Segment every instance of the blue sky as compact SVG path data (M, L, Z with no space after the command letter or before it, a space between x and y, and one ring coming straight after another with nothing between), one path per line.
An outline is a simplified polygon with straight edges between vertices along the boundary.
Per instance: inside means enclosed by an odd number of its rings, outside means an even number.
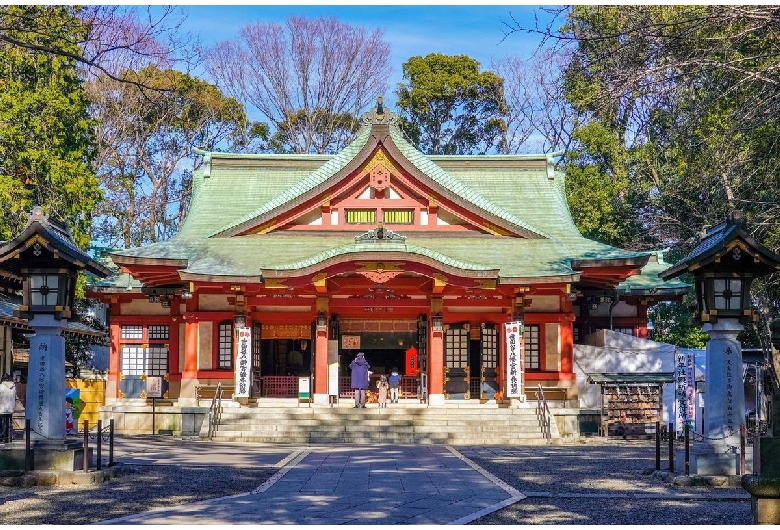
M315 17L329 15L351 25L384 29L385 38L391 45L391 62L394 74L390 81L391 93L384 95L386 103L394 106L395 97L392 93L402 79L401 64L414 55L424 56L430 53L443 53L447 55L465 54L479 61L482 69L489 69L491 60L511 56L530 57L538 45L539 38L516 32L504 40L504 21L511 22L511 16L530 27L534 24L534 13L543 21L549 17L538 5L486 5L482 6L428 5L423 6L403 5L268 5L261 6L237 5L216 6L188 5L180 7L187 12L186 29L199 34L207 43L225 40L233 40L244 25L260 21L282 22L289 16L294 15Z

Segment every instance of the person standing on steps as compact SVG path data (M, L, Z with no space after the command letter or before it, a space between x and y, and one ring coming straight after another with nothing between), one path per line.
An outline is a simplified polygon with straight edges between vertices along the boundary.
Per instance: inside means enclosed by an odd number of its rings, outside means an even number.
M398 403L398 394L400 383L400 376L397 368L393 367L390 375L388 379L388 382L390 390L390 403Z
M15 410L16 402L16 389L14 381L9 374L4 374L0 386L0 443L9 443L13 441L12 436L12 432L13 414Z
M388 390L389 386L385 375L381 375L380 379L377 383L377 392L378 398L379 408L386 408Z
M365 359L363 352L358 352L356 358L351 362L349 366L351 370L351 387L354 391L355 399L355 404L354 408L365 408L366 398L366 390L369 385L369 375L370 365Z

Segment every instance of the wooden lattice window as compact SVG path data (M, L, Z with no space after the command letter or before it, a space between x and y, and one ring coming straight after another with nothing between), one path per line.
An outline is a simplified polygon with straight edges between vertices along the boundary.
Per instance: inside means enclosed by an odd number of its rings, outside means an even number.
M259 369L261 366L262 344L262 326L258 323L252 323L252 369Z
M376 224L376 209L347 209L345 212L345 220L346 224Z
M218 369L233 369L233 343L234 339L233 324L231 320L218 324L218 354L217 365Z
M528 370L536 370L540 369L540 326L535 324L528 324L524 326L524 334L525 346L524 350L525 356L525 365Z
M163 345L126 345L121 348L121 372L123 376L139 376L143 375L158 376L164 376L168 371L168 348Z
M169 325L149 325L147 330L149 340L168 340L169 336Z
M393 209L394 210L383 210L383 222L386 224L403 224L410 225L414 224L414 209L401 209L397 210Z
M125 376L139 376L145 374L145 358L143 346L123 346L121 352L121 373Z
M147 374L153 376L164 376L168 371L168 348L162 345L149 345L146 354L146 366Z
M450 328L444 335L445 365L451 368L466 368L468 364L469 331L461 328Z
M483 326L481 331L482 361L482 365L487 368L495 368L497 364L498 354L498 349L497 330L494 328L488 328L487 326Z
M143 340L143 325L121 325L121 339L126 340Z

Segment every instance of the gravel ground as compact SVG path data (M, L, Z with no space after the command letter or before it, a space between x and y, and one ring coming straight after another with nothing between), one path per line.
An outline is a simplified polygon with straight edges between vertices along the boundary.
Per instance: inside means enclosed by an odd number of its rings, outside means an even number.
M233 495L250 491L262 484L276 472L275 468L244 468L221 466L124 465L116 477L100 484L21 488L17 487L0 487L0 520L5 525L50 524L73 525L88 524L132 514L140 513L155 508L183 504L211 498Z
M564 524L568 525L631 524L751 525L750 498L742 488L714 487L681 487L667 483L651 472L655 469L655 447L651 442L619 441L607 443L590 441L584 444L526 447L456 447L462 454L525 495L525 499L472 522L478 525L513 524ZM25 488L0 486L0 519L4 525L39 524L72 525L94 523L156 508L248 492L261 485L279 469L272 467L201 465L120 465L120 471L116 477L101 484ZM662 460L662 470L668 467Z
M749 495L740 487L674 486L655 474L655 445L645 442L620 441L608 444L526 447L458 448L465 456L528 497L527 498L473 522L478 525L509 524L621 525L680 524L711 525L752 525ZM668 470L667 456L662 453L661 471Z

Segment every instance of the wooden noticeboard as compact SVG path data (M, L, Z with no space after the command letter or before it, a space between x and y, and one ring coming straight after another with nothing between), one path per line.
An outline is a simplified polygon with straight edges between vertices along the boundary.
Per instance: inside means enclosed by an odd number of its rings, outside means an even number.
M661 421L663 409L663 384L674 382L673 373L638 373L632 374L603 373L599 374L588 374L588 382L601 385L601 401L600 405L601 419L600 433L604 436L646 435L654 432L656 422Z

